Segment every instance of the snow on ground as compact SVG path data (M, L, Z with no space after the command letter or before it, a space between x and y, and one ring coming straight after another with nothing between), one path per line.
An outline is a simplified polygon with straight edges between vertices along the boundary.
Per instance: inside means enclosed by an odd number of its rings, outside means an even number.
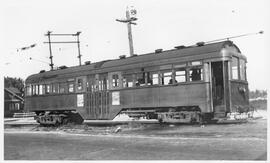
M116 116L112 121L158 121L156 119L152 119L150 120L145 118L141 118L137 119L131 118L126 114L120 114Z
M36 120L34 120L34 117L27 117L23 118L6 118L5 117L4 122L9 122L24 123L36 123Z
M253 117L256 118L262 117L262 119L267 119L268 115L266 110L256 110L255 112L254 110Z
M124 114L120 114L116 116L113 120L114 121L131 121L135 119L129 117L128 115Z

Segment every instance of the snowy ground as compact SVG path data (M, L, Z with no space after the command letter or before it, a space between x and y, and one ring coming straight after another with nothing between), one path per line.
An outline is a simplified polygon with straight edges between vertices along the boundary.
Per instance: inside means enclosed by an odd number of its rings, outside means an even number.
M258 118L262 117L262 119L267 119L268 115L266 110L256 110L258 111L254 111L253 116L254 118Z
M148 120L144 118L137 119L131 118L127 115L125 114L120 114L122 115L118 115L112 120L115 121L151 121L155 122L158 121L154 119L152 120Z

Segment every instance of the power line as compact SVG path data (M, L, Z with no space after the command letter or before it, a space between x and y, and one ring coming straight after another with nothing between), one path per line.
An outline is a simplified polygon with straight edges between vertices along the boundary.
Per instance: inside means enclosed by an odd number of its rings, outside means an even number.
M40 60L35 58L30 57L29 60L35 61L43 63L50 65L50 63L45 61Z
M37 46L36 42L35 44L32 44L28 46L22 47L17 49L17 52L27 50L33 48Z
M41 62L47 64L51 64L48 62L44 61L30 57L29 60L31 60Z

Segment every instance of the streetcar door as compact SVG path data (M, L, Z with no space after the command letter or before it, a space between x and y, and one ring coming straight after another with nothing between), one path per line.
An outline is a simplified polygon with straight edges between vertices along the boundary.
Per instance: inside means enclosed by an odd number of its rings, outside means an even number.
M89 84L88 101L89 99L88 106L88 113L89 119L107 119L109 114L109 101L108 82L108 74L106 73L104 74L98 74L94 75L89 78Z
M87 99L88 101L87 106L87 110L88 118L91 119L97 119L98 114L97 116L96 101L96 93L97 89L96 86L96 82L95 75L92 75L88 76L88 84Z
M98 78L96 78L98 83L97 82L98 88L98 95L97 93L98 99L99 99L96 107L98 108L99 112L99 119L108 119L109 113L109 99L108 82L108 73L103 73L105 74L99 74Z
M227 61L223 62L224 61L220 61L218 62L213 62L211 63L212 83L212 96L213 102L214 116L217 118L221 118L226 116L226 112L230 111L229 110L229 99L228 94L229 96L228 90L229 92L228 85L228 63Z

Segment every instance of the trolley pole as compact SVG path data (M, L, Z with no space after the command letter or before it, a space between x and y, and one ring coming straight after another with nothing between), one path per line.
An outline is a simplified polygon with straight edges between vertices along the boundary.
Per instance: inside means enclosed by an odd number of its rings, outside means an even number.
M137 12L135 9L130 9L130 11L128 7L127 6L126 13L126 19L122 20L116 19L116 21L124 23L127 23L128 33L129 46L130 52L130 56L133 56L134 54L134 49L133 45L132 32L131 26L132 24L135 25L137 24L133 21L135 21L138 19L135 17ZM132 16L129 15L131 14Z

